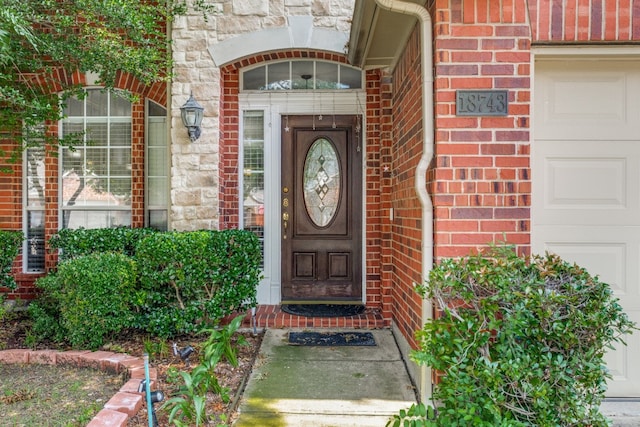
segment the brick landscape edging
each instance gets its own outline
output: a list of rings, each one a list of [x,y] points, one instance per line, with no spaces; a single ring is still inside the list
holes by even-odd
[[[86,427],[126,427],[129,418],[137,413],[142,407],[144,403],[144,395],[138,392],[139,383],[145,378],[143,359],[125,354],[105,351],[67,351],[45,350],[13,349],[0,351],[0,363],[40,364],[47,365],[69,365],[81,368],[92,368],[116,375],[122,375],[128,380],[113,397],[105,404],[103,408]],[[157,368],[148,368],[152,387],[157,378]]]

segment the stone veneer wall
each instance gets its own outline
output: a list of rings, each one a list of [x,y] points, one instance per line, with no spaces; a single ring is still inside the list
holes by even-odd
[[[171,199],[170,228],[178,230],[213,229],[226,228],[221,222],[219,192],[223,177],[220,170],[222,155],[220,151],[221,84],[219,67],[225,65],[215,63],[210,53],[211,46],[234,37],[251,32],[286,27],[290,16],[313,16],[314,27],[342,31],[348,34],[353,10],[353,0],[227,0],[214,3],[220,12],[205,19],[198,11],[174,21],[172,32],[174,67],[174,79],[171,88]],[[201,137],[195,143],[190,142],[180,117],[180,106],[185,103],[191,93],[205,109]]]

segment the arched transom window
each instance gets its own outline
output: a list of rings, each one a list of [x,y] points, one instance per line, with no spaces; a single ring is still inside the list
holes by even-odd
[[[242,74],[242,90],[249,91],[309,90],[339,90],[362,89],[362,70],[343,64],[325,61],[307,60],[293,60],[291,61],[275,62],[244,70]]]

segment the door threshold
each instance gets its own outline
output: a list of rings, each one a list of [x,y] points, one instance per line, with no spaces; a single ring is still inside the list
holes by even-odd
[[[291,305],[295,304],[300,305],[366,305],[360,300],[333,300],[329,301],[307,300],[282,300],[279,305],[287,305],[291,304]]]

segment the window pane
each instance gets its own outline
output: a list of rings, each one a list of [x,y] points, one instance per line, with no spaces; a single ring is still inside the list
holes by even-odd
[[[84,175],[106,175],[108,171],[108,152],[107,148],[96,148],[90,147],[86,149],[86,166],[85,164],[86,171],[84,171]]]
[[[86,116],[107,116],[108,106],[108,93],[104,91],[100,90],[87,90],[88,95],[86,98]]]
[[[290,70],[289,65],[290,67],[290,62],[285,62],[281,63],[277,63],[268,65],[268,77],[267,90],[276,90],[291,89]]]
[[[44,167],[44,149],[34,149],[36,148],[27,150],[26,155],[27,163],[26,167],[27,175],[27,207],[43,207],[44,205],[45,172]]]
[[[265,148],[264,143],[264,111],[245,111],[243,115],[243,190],[242,211],[244,228],[253,231],[263,242],[264,236],[264,152]]]
[[[166,207],[168,203],[167,178],[163,177],[157,178],[149,178],[148,201],[149,206],[154,207]]]
[[[148,167],[147,174],[150,176],[166,176],[167,153],[165,147],[159,148],[148,148]]]
[[[26,260],[27,264],[26,269],[29,272],[39,272],[44,270],[45,246],[44,221],[44,212],[40,211],[30,211],[27,215],[27,255]]]
[[[111,176],[131,176],[131,148],[112,148],[110,151],[110,172]]]
[[[169,169],[166,109],[158,104],[148,100],[147,105],[148,116],[146,121],[147,125],[146,134],[146,183],[145,187],[146,201],[146,210],[145,221],[147,226],[160,230],[168,230],[168,210],[169,200],[168,196],[169,176]]]
[[[162,231],[167,231],[168,227],[167,228],[168,220],[168,215],[166,210],[150,210],[148,213],[148,226],[157,230]]]
[[[130,211],[99,211],[65,210],[63,213],[63,224],[65,228],[69,228],[76,229],[81,227],[86,228],[100,228],[126,226],[131,226],[131,215]]]
[[[131,103],[127,99],[115,92],[111,92],[110,117],[118,116],[127,118],[131,116]]]
[[[340,78],[341,88],[346,89],[358,89],[362,88],[362,73],[360,70],[356,69],[346,66],[340,65]]]
[[[80,117],[84,116],[84,101],[76,99],[77,98],[67,99],[66,103],[65,114],[70,117],[74,116],[78,116]]]
[[[100,122],[91,122],[87,123],[86,135],[86,139],[88,144],[93,145],[105,146],[107,142],[107,136],[108,138],[107,129],[107,123],[102,121]]]
[[[166,117],[159,118],[158,116],[153,118],[149,118],[148,123],[148,128],[147,132],[148,138],[148,142],[147,146],[152,147],[167,147],[167,131],[166,124],[167,122]]]
[[[110,128],[110,146],[131,146],[131,122],[112,122]]]
[[[262,66],[251,70],[249,70],[243,73],[243,88],[246,90],[262,90],[265,88],[266,74],[266,66]]]
[[[148,103],[148,116],[151,117],[162,117],[166,118],[166,109],[160,105],[154,102],[150,101]]]
[[[131,206],[131,178],[111,178],[109,181],[109,192],[110,198],[108,203],[121,206]]]
[[[338,77],[338,64],[325,62],[316,62],[316,89],[337,89]]]
[[[292,89],[313,89],[314,87],[315,76],[314,75],[314,61],[292,61]]]
[[[62,131],[63,136],[67,136],[71,134],[76,134],[84,131],[84,121],[70,120],[68,119],[63,122],[63,133]]]
[[[362,70],[350,66],[333,62],[310,60],[293,60],[291,61],[277,62],[251,69],[242,72],[242,90],[329,90],[362,89]],[[265,69],[267,82],[265,87]]]

